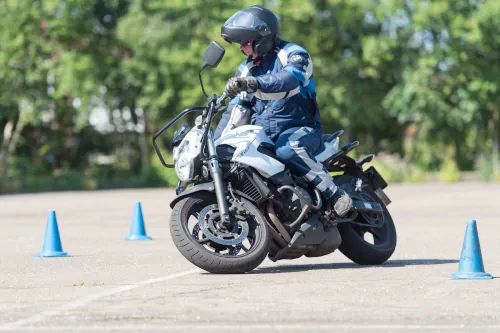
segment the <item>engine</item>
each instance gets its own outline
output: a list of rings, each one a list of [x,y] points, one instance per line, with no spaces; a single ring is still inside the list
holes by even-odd
[[[308,192],[304,189],[300,187],[294,187],[294,190],[298,192],[301,196],[307,200],[306,202],[301,201],[298,194],[290,190],[282,190],[280,193],[280,200],[274,202],[275,211],[277,216],[284,225],[288,227],[292,223],[297,220],[300,216],[305,204],[308,202],[312,202],[311,198]]]
[[[308,191],[301,187],[285,185],[279,188],[280,195],[279,200],[274,200],[268,203],[267,207],[268,215],[274,226],[282,235],[285,234],[286,240],[291,246],[287,244],[285,248],[279,249],[279,244],[275,244],[271,248],[269,258],[274,261],[285,259],[294,259],[302,256],[313,257],[326,255],[336,250],[340,245],[341,241],[341,237],[337,227],[322,223],[320,216],[320,197],[317,193],[317,202],[313,201]]]

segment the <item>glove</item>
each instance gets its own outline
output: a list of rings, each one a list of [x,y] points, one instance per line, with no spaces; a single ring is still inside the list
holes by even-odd
[[[258,88],[258,82],[255,77],[248,76],[250,77],[233,77],[229,79],[226,85],[225,90],[226,94],[232,98],[238,95],[240,92],[245,91],[249,93],[254,93]]]

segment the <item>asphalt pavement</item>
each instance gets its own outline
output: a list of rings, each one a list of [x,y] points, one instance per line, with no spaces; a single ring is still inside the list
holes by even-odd
[[[217,331],[239,332],[270,331],[500,331],[500,184],[467,182],[455,184],[433,184],[391,185],[386,192],[393,202],[389,207],[398,231],[398,247],[385,265],[367,267],[354,264],[339,252],[320,258],[302,258],[274,263],[266,259],[254,272],[241,275],[211,275],[188,263],[171,242],[168,226],[171,211],[169,204],[175,193],[170,189],[115,190],[6,195],[0,195],[0,330],[5,331]],[[457,271],[466,224],[470,219],[476,219],[485,270],[496,278],[485,281],[450,281],[450,276]],[[32,256],[42,249],[47,216],[50,210],[56,211],[63,250],[72,256],[57,258],[40,258]],[[152,241],[127,241],[134,204],[141,201],[147,235],[152,236]]]

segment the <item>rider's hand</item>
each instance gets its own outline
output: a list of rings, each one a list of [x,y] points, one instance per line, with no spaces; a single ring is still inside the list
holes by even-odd
[[[255,92],[258,88],[258,81],[254,77],[248,76],[250,77],[234,77],[229,79],[226,85],[225,90],[226,94],[232,98],[233,98],[241,92],[244,91],[251,93]]]

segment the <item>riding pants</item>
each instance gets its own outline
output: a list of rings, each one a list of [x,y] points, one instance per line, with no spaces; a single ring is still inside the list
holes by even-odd
[[[322,138],[320,132],[310,127],[295,127],[284,131],[280,134],[275,142],[275,150],[278,157],[295,175],[300,176],[317,188],[321,193],[325,200],[330,199],[336,191],[337,187],[334,183],[332,178],[324,166],[313,157],[320,152],[319,150],[322,145]]]

